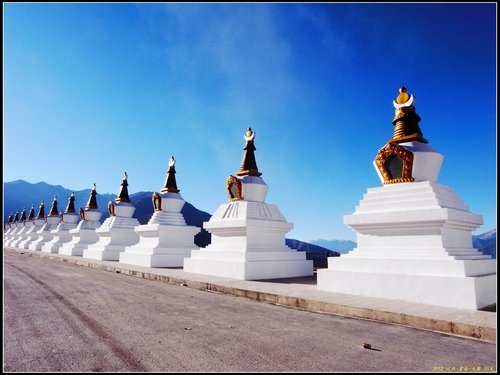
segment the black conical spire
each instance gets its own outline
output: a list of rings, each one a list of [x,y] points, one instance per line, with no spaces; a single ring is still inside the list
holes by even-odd
[[[45,218],[44,207],[44,202],[42,199],[37,216],[38,219],[43,219]]]
[[[53,200],[51,209],[49,213],[49,217],[50,216],[58,215],[59,214],[57,204],[57,195],[55,195]]]
[[[170,192],[177,193],[180,191],[177,187],[175,175],[176,174],[175,167],[175,161],[174,156],[171,156],[170,160],[169,161],[169,169],[167,173],[167,178],[164,186],[161,190],[161,192]]]
[[[66,208],[65,213],[73,213],[75,212],[74,201],[75,201],[74,192],[72,192],[68,200],[68,204]]]
[[[16,223],[19,221],[19,213],[20,212],[16,211],[13,222]]]
[[[116,202],[130,202],[130,199],[128,193],[128,184],[127,180],[128,176],[126,172],[125,172],[123,177],[121,187],[118,198],[115,199]]]
[[[96,188],[96,184],[94,183],[93,187],[91,190],[90,197],[88,202],[86,208],[92,209],[96,209],[98,208],[96,196],[97,195]]]
[[[35,218],[34,210],[34,206],[33,204],[29,212],[28,219],[29,220],[34,220]]]
[[[26,221],[26,211],[24,207],[23,208],[21,215],[20,222],[22,222]]]

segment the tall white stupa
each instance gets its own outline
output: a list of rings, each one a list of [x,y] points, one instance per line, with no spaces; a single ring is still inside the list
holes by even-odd
[[[258,170],[254,153],[256,149],[254,145],[255,133],[250,127],[244,136],[246,142],[242,164],[236,176],[230,175],[226,181],[226,188],[230,202],[220,205],[209,221],[203,224],[204,228],[211,233],[211,244],[206,247],[191,252],[191,257],[184,260],[184,271],[195,273],[212,275],[244,280],[270,279],[314,275],[313,260],[306,260],[306,253],[293,250],[285,245],[285,234],[293,228],[293,224],[286,221],[277,206],[265,203],[265,199],[268,189]]]
[[[108,203],[108,208],[109,216],[96,231],[99,237],[97,242],[88,246],[83,252],[83,257],[88,258],[102,260],[111,260],[118,261],[120,252],[124,251],[125,247],[137,244],[139,237],[133,229],[140,224],[138,220],[132,217],[136,208],[130,203],[130,199],[128,193],[128,174],[125,172],[123,177],[120,191],[118,196],[115,200]]]
[[[88,248],[89,245],[96,243],[99,239],[96,229],[100,227],[101,223],[100,220],[103,213],[98,209],[96,185],[95,182],[91,190],[89,199],[85,208],[80,208],[79,215],[80,213],[80,221],[77,227],[69,230],[69,234],[72,234],[72,239],[68,242],[64,243],[59,250],[59,254],[77,256],[82,256],[84,250]]]
[[[75,199],[74,192],[72,192],[68,200],[68,204],[65,210],[60,217],[60,222],[56,228],[51,231],[53,238],[49,241],[44,244],[41,248],[42,252],[54,253],[58,253],[61,246],[65,243],[69,242],[72,238],[72,234],[69,233],[70,230],[76,228],[78,224],[79,216],[75,211],[74,203]]]
[[[58,196],[54,196],[50,212],[45,219],[45,224],[37,231],[38,237],[28,244],[28,249],[40,251],[43,245],[52,240],[54,236],[52,230],[56,229],[59,224],[61,220],[58,210],[57,197]]]
[[[181,212],[185,202],[179,192],[176,181],[175,159],[173,155],[169,161],[169,167],[164,185],[160,193],[154,192],[152,196],[152,201],[154,212],[151,218],[147,224],[135,227],[135,231],[140,237],[138,243],[125,249],[119,256],[119,262],[138,265],[149,267],[182,267],[185,258],[190,256],[192,250],[198,249],[194,242],[194,236],[202,230],[195,226],[188,226]]]
[[[482,217],[472,213],[451,188],[436,182],[444,156],[429,146],[418,125],[420,118],[415,111],[415,98],[402,87],[394,103],[395,112],[393,137],[378,152],[373,163],[382,183],[382,187],[369,188],[353,214],[344,216],[344,223],[357,231],[357,247],[348,254],[328,259],[328,268],[317,270],[317,289],[350,294],[385,298],[434,305],[468,309],[479,309],[496,303],[496,262],[488,255],[484,255],[472,246],[472,232],[482,224]]]
[[[33,219],[33,225],[28,229],[26,239],[20,242],[18,246],[19,248],[28,249],[30,244],[41,236],[38,232],[46,223],[46,220],[44,210],[44,201],[42,200],[40,204],[39,209],[37,216]]]

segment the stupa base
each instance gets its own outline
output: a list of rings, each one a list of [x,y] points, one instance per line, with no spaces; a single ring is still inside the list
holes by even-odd
[[[251,261],[245,260],[229,259],[228,255],[235,255],[234,253],[222,251],[210,251],[201,250],[191,253],[191,257],[184,260],[184,271],[194,273],[204,274],[243,280],[252,280],[310,276],[314,274],[313,263],[311,260],[301,259],[285,259],[287,253],[294,255],[291,251],[286,253],[281,251],[275,252],[248,253],[245,255],[256,256],[263,258],[278,254],[283,258],[281,259],[263,259]],[[209,253],[211,257],[203,257]]]
[[[125,246],[110,246],[104,249],[96,249],[89,247],[83,251],[82,257],[92,259],[101,260],[105,260],[118,261],[120,253],[124,251]]]
[[[356,295],[401,300],[410,302],[466,309],[480,309],[496,302],[496,273],[469,277],[436,275],[383,273],[377,272],[362,272],[328,269],[319,269],[317,273],[317,288],[321,290]]]
[[[184,259],[190,257],[193,247],[185,248],[162,248],[152,249],[148,248],[134,247],[134,249],[129,249],[119,254],[119,259],[120,263],[136,265],[155,268],[164,267],[183,267]]]

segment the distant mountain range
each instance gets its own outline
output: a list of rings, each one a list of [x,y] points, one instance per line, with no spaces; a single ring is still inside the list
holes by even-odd
[[[37,215],[41,201],[44,200],[45,214],[49,214],[54,197],[57,196],[58,208],[59,213],[65,211],[72,191],[75,197],[75,208],[78,212],[80,207],[85,207],[90,197],[91,188],[79,191],[67,189],[59,185],[55,186],[42,182],[34,184],[21,180],[4,183],[4,222],[8,221],[9,214],[17,211],[20,215],[23,208],[25,208],[27,216],[32,204],[35,209],[35,216]],[[153,192],[140,192],[129,195],[131,202],[136,208],[133,217],[137,218],[140,224],[147,224],[154,212],[151,199]],[[324,259],[328,256],[339,256],[339,253],[319,246],[293,239],[285,239],[286,245],[294,249],[308,252],[308,258],[317,262],[319,258]],[[181,210],[187,225],[203,228],[203,223],[210,220],[211,215],[198,209],[187,201]],[[103,213],[101,223],[108,217],[107,206],[108,202],[117,198],[116,194],[101,194],[96,185],[98,207]],[[211,234],[204,229],[194,237],[195,244],[200,247],[205,247],[211,243]]]
[[[42,182],[34,184],[21,180],[4,183],[4,222],[7,222],[9,214],[18,211],[20,215],[23,208],[25,208],[27,216],[32,204],[34,208],[36,217],[42,199],[45,205],[45,213],[49,214],[54,196],[57,196],[58,204],[58,211],[62,212],[66,209],[70,195],[74,191],[75,199],[75,207],[77,211],[81,207],[85,207],[89,199],[92,186],[85,190],[75,191],[65,188],[59,185],[55,186]],[[306,251],[309,259],[322,262],[327,256],[336,256],[347,253],[356,247],[356,242],[348,240],[315,240],[308,242],[286,238],[285,241],[287,246],[300,251]],[[151,201],[152,192],[140,192],[129,195],[132,203],[136,208],[134,215],[138,220],[140,224],[147,224],[153,213],[153,207]],[[472,237],[474,247],[486,254],[496,258],[496,228],[485,233]],[[188,202],[186,202],[181,212],[185,219],[187,225],[193,225],[202,228],[204,222],[209,221],[212,215],[198,209]],[[117,198],[117,194],[99,193],[99,187],[96,185],[98,207],[103,213],[101,223],[109,216],[107,212],[107,203]],[[203,229],[195,237],[195,244],[200,247],[206,247],[211,241],[211,234]]]

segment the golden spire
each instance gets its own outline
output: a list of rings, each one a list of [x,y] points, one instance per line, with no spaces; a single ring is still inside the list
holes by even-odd
[[[415,111],[414,103],[415,99],[413,95],[408,93],[405,86],[401,86],[397,97],[393,104],[395,108],[395,116],[393,120],[394,128],[393,138],[388,141],[391,143],[401,143],[415,141],[426,143],[428,142],[423,136],[418,124],[421,119]]]
[[[244,138],[246,142],[244,149],[245,150],[240,168],[240,169],[237,173],[238,176],[246,176],[244,175],[253,176],[260,176],[263,174],[258,171],[254,153],[256,149],[254,145],[255,134],[249,126],[248,131],[244,134]]]

